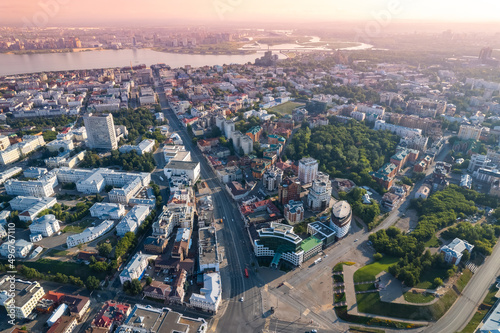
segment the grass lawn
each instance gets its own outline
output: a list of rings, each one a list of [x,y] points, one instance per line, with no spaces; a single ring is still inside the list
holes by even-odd
[[[428,303],[435,299],[435,296],[431,294],[426,294],[426,295],[419,293],[406,292],[405,294],[404,292],[404,297],[407,302],[414,303]]]
[[[464,329],[459,333],[473,333],[484,318],[487,314],[495,302],[494,298],[493,298],[497,291],[497,287],[491,286],[486,296],[482,303],[470,321]]]
[[[71,262],[64,262],[56,260],[44,259],[40,259],[35,262],[24,262],[23,265],[37,270],[42,273],[49,273],[53,274],[60,273],[67,275],[72,275],[80,278],[84,281],[91,275],[96,277],[100,280],[104,280],[106,274],[93,271],[85,264],[79,264]]]
[[[429,247],[436,248],[440,247],[439,241],[436,235],[433,235],[431,239],[430,239],[424,244],[427,249]]]
[[[345,302],[346,300],[346,298],[345,293],[336,293],[335,296],[335,301],[336,303],[341,302]]]
[[[335,307],[335,311],[338,317],[343,320],[352,323],[366,325],[384,327],[400,329],[408,329],[422,327],[422,325],[420,325],[391,320],[386,320],[356,315],[351,315],[347,313],[347,305],[342,307]]]
[[[360,291],[375,290],[375,284],[371,283],[372,284],[365,284],[355,285],[355,289],[356,291]]]
[[[443,280],[445,280],[444,276],[446,275],[447,268],[432,268],[431,269],[424,271],[420,279],[420,282],[413,287],[418,288],[425,289],[429,289],[433,288],[433,283],[435,278],[438,277],[442,279]]]
[[[86,219],[86,220],[79,222],[74,223],[71,225],[66,226],[62,231],[65,232],[80,233],[92,224],[93,220],[89,219]]]
[[[279,105],[273,107],[268,110],[271,111],[277,112],[284,115],[285,114],[292,114],[292,111],[297,107],[305,105],[306,104],[289,101]]]
[[[52,251],[47,255],[57,257],[63,257],[68,256],[66,255],[70,252],[69,251],[63,250],[58,251],[54,250]]]
[[[458,297],[458,295],[453,289],[449,289],[437,302],[427,306],[419,306],[407,304],[401,304],[381,302],[379,293],[373,293],[357,294],[356,296],[359,312],[406,319],[419,320],[425,320],[429,321],[439,319],[448,310]],[[465,270],[455,285],[460,292],[461,292],[472,276],[472,274],[469,270]]]
[[[390,266],[396,263],[399,259],[391,257],[384,256],[381,260],[365,266],[357,270],[354,274],[354,282],[358,282],[371,281],[375,280],[376,275],[383,271],[387,271]]]

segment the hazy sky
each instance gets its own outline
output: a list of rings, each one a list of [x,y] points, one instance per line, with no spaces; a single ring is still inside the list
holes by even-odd
[[[334,0],[177,0],[52,0],[0,0],[0,25],[23,25],[30,21],[42,26],[53,26],[63,24],[88,25],[102,25],[119,23],[136,24],[148,23],[152,24],[173,23],[192,23],[198,21],[218,23],[231,22],[250,22],[319,21],[360,20],[364,21],[376,19],[377,13],[393,8],[390,17],[390,21],[417,20],[500,22],[500,0]]]

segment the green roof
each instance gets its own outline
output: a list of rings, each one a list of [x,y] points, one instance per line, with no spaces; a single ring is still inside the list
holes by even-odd
[[[300,246],[303,251],[306,252],[307,252],[319,245],[322,244],[322,240],[321,240],[315,236],[312,236],[308,238],[304,240],[303,240]]]

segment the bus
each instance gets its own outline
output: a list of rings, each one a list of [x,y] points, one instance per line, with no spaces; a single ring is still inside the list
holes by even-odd
[[[322,258],[319,258],[315,260],[314,263],[315,264],[317,264],[321,262],[322,260]]]
[[[247,268],[245,268],[244,273],[245,273],[245,277],[248,278],[249,278],[249,272]]]

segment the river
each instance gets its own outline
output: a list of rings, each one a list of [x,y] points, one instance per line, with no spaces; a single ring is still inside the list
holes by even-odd
[[[122,67],[133,65],[143,64],[150,65],[160,63],[164,63],[174,68],[189,65],[195,67],[221,65],[235,63],[241,64],[253,61],[263,54],[258,53],[243,55],[199,55],[168,53],[154,51],[149,49],[125,49],[123,50],[107,50],[61,53],[27,54],[22,55],[10,54],[0,54],[0,75],[8,75],[28,73],[71,70]]]
[[[123,67],[133,65],[144,64],[148,66],[159,63],[164,63],[174,68],[190,65],[194,67],[221,65],[234,63],[241,64],[252,62],[268,49],[268,45],[256,43],[245,49],[257,52],[253,54],[239,55],[203,55],[183,54],[159,52],[148,49],[104,50],[62,53],[25,54],[21,55],[11,54],[0,54],[0,76],[29,73],[72,70]],[[269,46],[271,50],[289,49],[314,50],[330,50],[323,46],[311,47],[295,43],[297,44],[285,44]],[[341,50],[360,50],[373,48],[368,44],[360,43],[356,46],[341,48]],[[311,42],[319,42],[321,38],[311,36]],[[278,54],[280,58],[286,58],[284,54]]]

